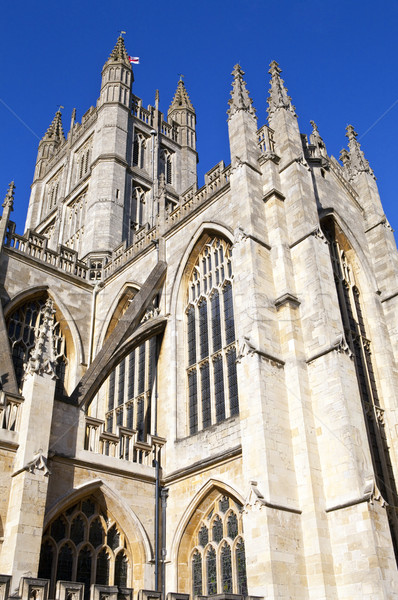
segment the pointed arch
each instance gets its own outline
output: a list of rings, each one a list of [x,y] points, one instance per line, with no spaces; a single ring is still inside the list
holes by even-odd
[[[238,491],[228,484],[219,480],[213,479],[209,479],[197,492],[185,510],[175,531],[171,547],[171,560],[176,563],[179,554],[181,550],[181,545],[183,537],[192,533],[196,528],[204,513],[219,495],[226,495],[239,504],[243,506],[245,499]]]
[[[197,229],[187,244],[184,252],[178,264],[171,290],[169,311],[172,315],[176,313],[180,290],[184,280],[184,275],[191,271],[198,255],[206,242],[206,237],[220,237],[226,239],[232,244],[234,240],[232,230],[221,223],[213,222],[203,222]]]
[[[96,345],[96,354],[101,349],[104,343],[116,325],[120,317],[125,311],[130,301],[140,290],[140,285],[135,282],[125,282],[120,288],[109,308],[106,314]]]
[[[191,593],[195,589],[200,589],[205,583],[207,588],[203,588],[202,593],[217,593],[220,589],[216,573],[220,572],[221,558],[221,552],[224,545],[228,546],[230,559],[233,545],[226,535],[226,519],[229,511],[225,508],[225,504],[230,506],[232,500],[236,505],[233,510],[238,513],[244,501],[242,496],[231,486],[218,480],[209,479],[196,494],[185,511],[176,530],[171,549],[171,557],[177,568],[177,581],[182,582],[182,588],[179,592]],[[204,580],[200,584],[197,571],[198,567],[193,563],[197,552],[203,558]],[[236,565],[232,566],[232,558],[229,562],[229,569],[230,593],[236,588],[237,584],[232,582],[232,574],[236,569]],[[201,538],[200,534],[204,524],[208,529],[208,535]],[[221,524],[215,535],[213,527],[216,518]],[[212,552],[211,564],[207,564],[208,551]]]
[[[149,563],[153,558],[153,550],[147,533],[143,525],[131,507],[126,504],[123,499],[104,482],[100,479],[96,479],[75,488],[58,499],[50,508],[45,516],[43,530],[45,530],[51,521],[69,507],[86,497],[91,495],[112,515],[114,522],[118,524],[123,531],[125,535],[129,552],[132,557],[134,568],[135,578],[139,578],[139,571],[142,570],[143,577],[143,567],[145,563]]]

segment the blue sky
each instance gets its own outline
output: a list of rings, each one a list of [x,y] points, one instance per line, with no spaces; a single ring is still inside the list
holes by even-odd
[[[0,164],[0,201],[4,197],[10,180],[16,180],[15,217],[19,234],[23,230],[38,144],[59,105],[63,104],[63,124],[67,133],[72,109],[76,107],[78,121],[99,96],[102,67],[115,43],[119,30],[126,30],[125,40],[128,52],[141,57],[141,64],[135,67],[134,93],[143,99],[144,106],[154,103],[155,90],[160,89],[160,109],[166,114],[181,72],[196,111],[199,160],[199,186],[203,185],[203,174],[221,160],[230,163],[226,115],[231,84],[231,70],[240,61],[258,116],[259,127],[266,122],[266,101],[269,85],[268,65],[275,58],[283,70],[282,75],[297,111],[301,132],[310,133],[310,119],[317,123],[329,153],[338,157],[341,148],[346,146],[345,128],[350,122],[356,129],[366,156],[375,172],[386,214],[394,229],[398,230],[398,213],[395,184],[398,111],[397,48],[398,2],[339,1],[331,3],[315,1],[223,0],[148,2],[85,0],[3,3],[0,30],[1,77],[0,102],[1,159]]]

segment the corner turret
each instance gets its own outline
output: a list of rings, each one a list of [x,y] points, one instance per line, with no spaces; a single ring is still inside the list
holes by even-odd
[[[128,54],[125,47],[123,35],[120,35],[109,57],[102,70],[102,77],[101,92],[99,104],[101,106],[105,103],[120,103],[129,108],[131,104],[131,87],[134,80],[134,77]]]
[[[181,158],[180,189],[184,191],[197,181],[196,167],[198,160],[196,149],[196,114],[181,76],[173,99],[169,107],[167,119],[170,124],[173,120],[178,126],[178,141],[182,147]]]
[[[44,173],[46,165],[58,149],[65,141],[65,137],[62,122],[62,115],[60,109],[58,109],[51,123],[39,144],[34,180],[41,178]]]

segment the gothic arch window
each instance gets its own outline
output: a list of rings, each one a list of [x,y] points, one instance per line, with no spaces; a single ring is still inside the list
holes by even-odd
[[[242,507],[226,496],[219,496],[208,509],[205,516],[197,526],[193,536],[194,547],[191,552],[191,587],[193,596],[205,594],[210,595],[225,593],[231,593],[247,595],[247,580],[241,512]],[[228,535],[232,532],[230,526],[231,520],[237,526],[232,529],[233,536]],[[228,511],[223,510],[222,503],[228,502]],[[211,531],[210,540],[207,534]]]
[[[31,300],[20,306],[7,318],[7,322],[8,334],[18,386],[22,390],[24,371],[39,332],[39,328],[43,322],[44,313],[47,297],[43,296]],[[56,393],[59,397],[64,395],[65,391],[67,360],[66,341],[59,322],[54,314],[53,317],[53,343],[54,357],[56,362],[55,371],[57,376],[56,385]]]
[[[239,413],[238,390],[236,368],[236,349],[232,282],[231,245],[224,240],[215,237],[209,239],[198,256],[194,265],[189,279],[186,312],[187,352],[187,377],[189,424],[189,433],[193,434]]]
[[[130,230],[137,230],[143,225],[145,217],[146,191],[142,188],[133,184],[131,201],[130,214]]]
[[[164,174],[165,179],[165,183],[172,185],[174,176],[173,171],[173,158],[172,153],[168,150],[163,148],[160,152],[160,173]]]
[[[85,600],[90,597],[90,587],[93,583],[126,587],[131,579],[131,562],[128,557],[126,538],[116,523],[102,509],[93,496],[80,501],[65,510],[49,523],[43,535],[38,576],[42,578],[50,579],[50,598],[54,592],[57,580],[81,582],[85,584]]]
[[[133,166],[137,166],[141,169],[145,169],[146,149],[146,144],[147,140],[142,133],[136,133],[134,137],[133,148]]]
[[[363,310],[360,290],[357,284],[353,267],[350,261],[351,250],[346,239],[332,219],[326,219],[322,225],[328,244],[345,338],[353,356],[358,384],[366,426],[373,466],[377,485],[384,499],[392,506],[398,506],[398,497],[385,428],[383,415],[384,411],[380,404],[373,363],[371,356],[371,342],[367,333]],[[397,562],[398,562],[398,518],[395,510],[388,512],[391,533]]]

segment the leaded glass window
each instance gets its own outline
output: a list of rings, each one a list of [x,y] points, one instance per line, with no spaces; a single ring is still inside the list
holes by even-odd
[[[220,517],[216,516],[212,526],[212,540],[217,543],[221,541],[223,537],[223,525],[221,520]]]
[[[364,416],[366,422],[369,445],[377,484],[383,496],[390,505],[398,505],[397,487],[391,463],[390,453],[380,403],[370,349],[372,343],[367,336],[359,288],[356,285],[354,272],[350,264],[348,243],[335,223],[330,219],[323,224],[323,229],[328,242],[331,262],[333,271],[345,339],[353,355],[358,385]],[[398,517],[395,511],[391,511],[389,519],[389,523],[397,562],[398,562]]]
[[[221,584],[223,593],[228,592],[232,592],[233,585],[232,580],[232,572],[231,551],[231,547],[227,544],[223,544],[221,552]]]
[[[242,524],[242,507],[239,503],[231,502],[231,498],[225,495],[216,498],[209,512],[199,523],[193,537],[196,546],[192,549],[191,571],[192,575],[192,587],[193,595],[231,593],[247,595],[247,585],[245,557]],[[210,527],[211,536],[209,536],[208,523]]]
[[[213,595],[217,593],[217,572],[216,553],[213,547],[210,547],[207,553],[206,560],[207,582],[207,595]]]
[[[153,337],[139,346],[126,356],[110,374],[98,395],[107,397],[105,417],[105,428],[106,432],[118,435],[122,438],[121,428],[132,430],[129,438],[131,440],[135,429],[137,433],[137,440],[145,442],[150,430],[151,399],[155,382],[157,359],[157,338]],[[127,459],[132,453],[126,444],[125,439],[120,442],[118,456]],[[89,443],[86,438],[86,450]]]
[[[101,509],[94,497],[89,497],[66,509],[52,521],[46,529],[43,536],[39,569],[39,577],[50,579],[50,597],[54,597],[56,581],[79,581],[85,583],[85,599],[89,598],[91,584],[109,585],[113,581],[116,586],[127,587],[129,576],[129,560],[125,550],[119,550],[126,547],[126,542],[124,534],[112,520]]]
[[[195,552],[192,559],[192,590],[193,596],[202,594],[202,559],[201,555],[197,552]]]
[[[32,350],[35,344],[36,337],[40,326],[43,320],[43,311],[48,297],[43,296],[29,301],[14,311],[7,319],[8,334],[18,386],[22,389],[24,370],[24,366],[28,361]],[[53,317],[53,349],[56,362],[55,370],[58,379],[56,381],[56,395],[61,398],[65,392],[65,387],[67,359],[66,341],[55,314]]]
[[[189,407],[189,430],[191,434],[239,413],[237,378],[236,369],[236,348],[233,303],[231,253],[231,245],[224,240],[208,237],[192,269],[188,287],[188,299],[186,311],[187,345],[187,368]],[[192,388],[194,379],[195,380],[195,395]],[[196,378],[191,374],[196,371]]]

